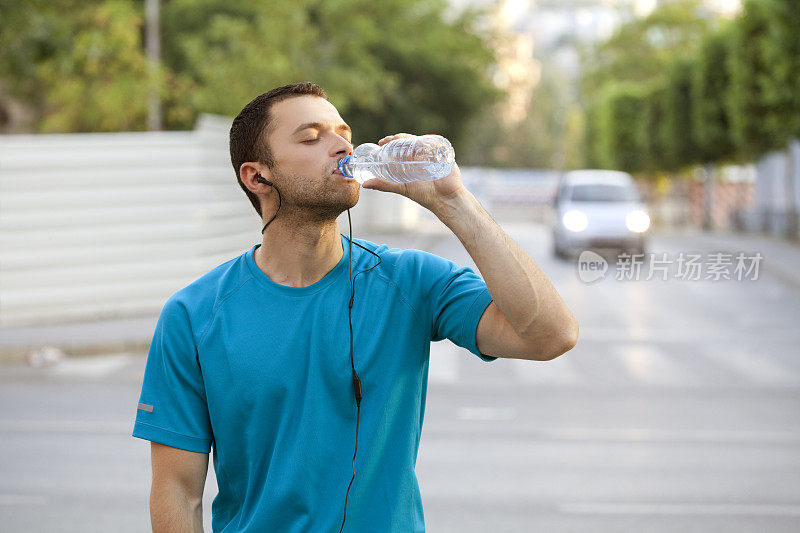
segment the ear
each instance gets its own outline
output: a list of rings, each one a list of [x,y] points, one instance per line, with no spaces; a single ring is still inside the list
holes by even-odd
[[[257,182],[259,175],[267,180],[272,181],[272,177],[268,168],[261,164],[253,162],[245,162],[240,167],[240,177],[242,181],[248,189],[255,193],[259,193],[263,194],[268,193],[268,189],[272,189],[268,185]]]

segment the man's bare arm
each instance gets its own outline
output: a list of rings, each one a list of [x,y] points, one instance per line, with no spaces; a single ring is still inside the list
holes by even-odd
[[[151,442],[152,483],[150,498],[150,511],[153,533],[203,533],[202,499],[208,465],[208,453],[197,453],[168,446],[155,442]]]
[[[511,356],[535,360],[550,360],[573,348],[577,342],[578,323],[550,281],[532,258],[512,239],[500,227],[466,188],[460,187],[456,192],[433,203],[430,209],[461,241],[483,276],[496,308],[491,305],[482,318],[478,328],[477,341],[480,350],[492,355]]]
[[[578,323],[552,284],[532,258],[504,232],[462,183],[460,170],[455,163],[449,175],[438,179],[397,183],[377,178],[369,179],[362,184],[363,188],[396,193],[411,199],[432,212],[458,237],[482,274],[493,301],[480,320],[476,334],[477,346],[481,352],[490,355],[538,360],[550,360],[573,348],[577,342],[579,331]],[[381,146],[396,139],[411,136],[405,132],[383,137],[377,144]]]

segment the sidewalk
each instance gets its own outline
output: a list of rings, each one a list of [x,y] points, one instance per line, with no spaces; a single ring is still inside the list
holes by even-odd
[[[138,353],[146,352],[153,334],[158,316],[143,317],[109,320],[99,320],[47,325],[16,326],[0,327],[0,363],[23,361],[27,352],[47,346],[55,346],[70,355],[97,355],[127,352]]]
[[[658,235],[666,237],[686,237],[690,239],[693,247],[699,244],[707,252],[737,253],[742,252],[748,255],[753,255],[758,251],[762,256],[760,267],[763,271],[775,276],[783,281],[796,287],[800,288],[800,244],[766,234],[748,233],[738,233],[730,231],[705,231],[693,229],[666,231]]]

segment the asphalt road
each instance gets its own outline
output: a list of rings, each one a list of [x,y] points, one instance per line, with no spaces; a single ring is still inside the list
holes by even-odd
[[[504,224],[505,230],[531,254],[556,286],[581,323],[579,346],[556,360],[545,363],[503,359],[488,364],[446,341],[433,344],[426,414],[417,468],[429,532],[668,532],[780,532],[800,529],[800,286],[764,268],[757,280],[616,280],[612,264],[604,280],[588,284],[579,280],[575,262],[552,259],[548,233],[541,225]],[[0,365],[0,530],[6,532],[149,532],[149,443],[130,436],[145,362],[143,353],[68,359],[52,368],[31,368],[15,364]],[[447,233],[425,239],[425,249],[464,265],[475,266],[457,239]],[[650,250],[676,257],[680,252],[709,248],[695,236],[663,235],[653,239]],[[210,509],[216,486],[211,465],[204,504],[206,531],[210,531]],[[415,242],[397,235],[383,241],[404,248]]]

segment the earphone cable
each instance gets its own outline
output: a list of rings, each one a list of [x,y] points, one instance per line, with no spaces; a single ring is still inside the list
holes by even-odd
[[[353,258],[352,251],[353,247],[352,230],[352,223],[349,209],[347,209],[349,229],[349,277],[351,284],[351,295],[348,307],[348,319],[350,330],[350,358],[357,409],[357,415],[355,447],[352,464],[353,475],[348,486],[345,498],[343,521],[339,533],[342,533],[346,518],[347,501],[350,489],[354,481],[355,475],[355,460],[357,452],[360,415],[360,405],[362,397],[361,383],[354,367],[353,346],[352,310],[354,299],[354,286],[355,280],[352,276],[352,262]],[[366,270],[357,273],[356,277],[360,274],[373,269],[381,263],[381,257],[359,244],[355,243],[358,246],[374,255],[378,258],[378,263]]]
[[[281,206],[282,201],[280,192],[278,188],[274,185],[270,185],[277,191],[279,198],[279,204],[278,208],[273,216],[264,226],[261,231],[262,235],[267,227],[276,217]]]
[[[357,454],[360,419],[360,407],[362,396],[361,383],[354,366],[353,347],[352,310],[354,300],[354,291],[355,279],[352,274],[353,254],[353,244],[372,254],[378,259],[378,263],[368,269],[358,272],[356,276],[369,271],[380,265],[382,261],[379,255],[359,244],[353,242],[352,233],[352,222],[349,208],[347,211],[349,230],[349,263],[348,278],[351,282],[351,293],[348,305],[348,319],[350,334],[350,358],[354,390],[357,407],[355,448],[352,463],[352,468],[353,474],[347,489],[344,505],[344,514],[340,532],[342,532],[346,519],[346,512],[349,493],[355,478],[355,459]],[[279,199],[279,206],[272,218],[263,227],[261,233],[263,234],[269,224],[275,219],[280,208],[282,201],[280,192],[278,188],[272,185],[278,193]]]

